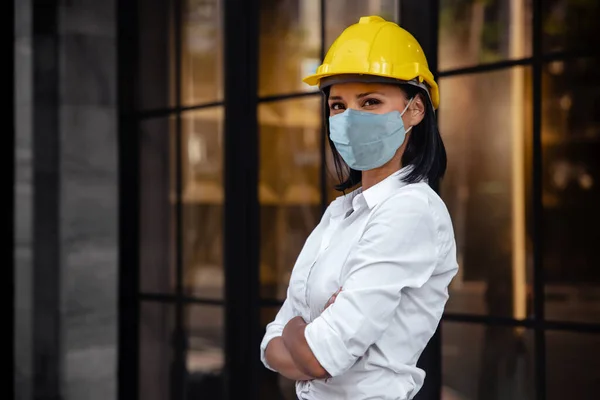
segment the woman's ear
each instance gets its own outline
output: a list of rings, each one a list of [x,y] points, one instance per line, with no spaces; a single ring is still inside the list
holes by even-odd
[[[420,93],[414,99],[409,107],[408,112],[407,111],[409,122],[408,120],[410,126],[415,126],[419,124],[424,118],[425,113],[425,109],[426,109],[423,97]]]

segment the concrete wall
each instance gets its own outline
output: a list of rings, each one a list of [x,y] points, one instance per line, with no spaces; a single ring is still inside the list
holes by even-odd
[[[60,194],[61,250],[61,316],[63,365],[62,386],[64,399],[116,399],[118,259],[118,192],[116,64],[117,47],[116,38],[116,1],[76,0],[62,0],[59,9],[60,106],[59,110],[61,190]]]
[[[20,0],[15,3],[16,38],[15,45],[16,80],[16,204],[15,208],[16,244],[16,331],[15,338],[17,399],[29,399],[54,392],[63,399],[116,399],[118,264],[118,190],[116,65],[116,1],[61,0],[55,9],[36,10],[47,2]],[[56,253],[55,261],[45,255]],[[41,26],[44,34],[35,29]]]
[[[31,392],[33,368],[32,361],[32,250],[33,243],[32,220],[32,198],[33,194],[32,171],[32,20],[31,0],[15,1],[15,124],[16,128],[15,153],[15,254],[15,344],[14,348],[16,364],[15,373],[15,382],[16,400],[31,399]]]

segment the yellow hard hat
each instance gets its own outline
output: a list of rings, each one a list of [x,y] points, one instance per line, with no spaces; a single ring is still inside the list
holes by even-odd
[[[322,65],[317,68],[316,73],[303,79],[304,83],[313,86],[322,85],[322,79],[340,75],[364,75],[408,82],[427,87],[434,109],[439,106],[439,89],[429,68],[426,57],[418,41],[407,31],[397,25],[378,16],[366,16],[360,18],[359,22],[345,29],[332,45],[326,55]]]

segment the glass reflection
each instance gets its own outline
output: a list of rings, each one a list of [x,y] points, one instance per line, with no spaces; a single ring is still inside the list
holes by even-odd
[[[544,229],[544,257],[543,262],[546,280],[546,318],[554,320],[590,322],[600,323],[600,255],[597,250],[597,235],[591,234],[590,229],[600,225],[600,158],[600,77],[598,60],[589,58],[567,62],[557,61],[544,66],[542,101],[543,185]]]
[[[137,70],[137,80],[140,84],[135,85],[137,91],[136,96],[137,106],[140,110],[151,109],[162,109],[175,106],[175,98],[174,41],[174,26],[173,0],[153,0],[151,4],[141,1],[137,3],[137,12],[138,38],[139,44],[136,49],[138,55]]]
[[[474,0],[440,0],[439,29],[439,70],[446,70],[510,59],[517,59],[526,57],[531,55],[531,31],[532,23],[531,0],[486,1]]]
[[[171,164],[174,159],[174,152],[169,150],[173,146],[175,127],[175,117],[144,120],[140,123],[139,188],[140,192],[139,217],[139,246],[140,268],[140,291],[145,292],[163,293],[172,291],[175,286],[174,263],[174,217],[173,192],[174,172]]]
[[[319,95],[310,98],[259,104],[260,143],[259,196],[261,207],[261,277],[263,297],[285,299],[290,273],[297,257],[307,237],[317,224],[321,215],[321,200],[320,187],[321,99]]]
[[[182,29],[181,88],[181,101],[183,105],[191,105],[222,100],[223,96],[223,45],[222,4],[221,0],[185,0],[183,4]]]
[[[183,229],[184,271],[184,286],[188,295],[206,298],[222,298],[224,285],[222,244],[223,238],[223,169],[222,150],[223,108],[213,108],[182,113],[182,173]]]
[[[187,364],[186,391],[186,398],[193,399],[207,398],[216,400],[224,399],[224,342],[224,317],[222,308],[215,306],[199,306],[195,305],[186,307]]]
[[[260,35],[259,44],[260,48],[259,71],[259,96],[265,96],[314,89],[301,82],[303,77],[310,74],[320,64],[321,34],[320,0],[260,0]]]
[[[442,332],[442,366],[443,400],[502,400],[506,399],[517,400],[535,400],[534,379],[534,357],[533,334],[520,328],[509,328],[460,323],[444,322]]]
[[[457,241],[460,270],[450,287],[451,294],[446,311],[473,314],[489,314],[523,319],[529,314],[531,299],[529,287],[529,237],[526,231],[527,182],[526,177],[531,175],[526,160],[531,134],[531,125],[526,117],[532,102],[527,90],[528,71],[520,67],[496,72],[446,78],[441,80],[440,129],[445,142],[449,160],[447,173],[442,185],[441,192],[452,215]]]
[[[362,16],[373,15],[377,15],[389,21],[393,21],[398,22],[398,14],[399,16],[398,5],[399,1],[395,0],[326,0],[326,7],[325,36],[325,49],[326,51],[341,32],[350,25],[357,23]]]
[[[547,400],[558,400],[568,398],[591,399],[596,398],[600,392],[600,381],[597,376],[600,369],[600,335],[554,331],[547,331],[546,336],[546,364]]]
[[[171,371],[173,364],[173,346],[172,348],[174,329],[174,310],[171,304],[151,303],[142,303],[140,307],[139,334],[139,396],[144,399],[151,400],[162,400],[170,398],[171,382]]]
[[[599,30],[598,20],[600,20],[600,8],[597,0],[581,0],[577,1],[563,0],[544,0],[542,3],[543,16],[542,28],[543,30],[543,49],[547,52],[553,52],[569,50],[584,51],[590,54],[597,48],[597,42]]]

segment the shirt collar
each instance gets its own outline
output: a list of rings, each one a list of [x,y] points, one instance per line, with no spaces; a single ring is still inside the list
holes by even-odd
[[[363,191],[362,186],[345,195],[337,197],[331,207],[331,215],[336,216],[343,214],[352,209],[354,200],[361,194],[369,208],[373,208],[379,203],[387,198],[392,192],[407,185],[402,179],[405,176],[413,169],[410,165],[395,172],[380,182],[368,189]]]
[[[363,192],[362,187],[359,187],[353,191],[344,195],[337,197],[334,201],[331,208],[331,213],[333,217],[338,216],[347,212],[353,208],[353,202],[355,198]]]
[[[412,168],[408,166],[395,172],[380,182],[373,186],[362,192],[364,198],[369,208],[372,208],[386,199],[394,192],[407,184],[401,179],[408,174]]]

